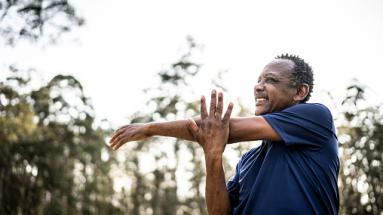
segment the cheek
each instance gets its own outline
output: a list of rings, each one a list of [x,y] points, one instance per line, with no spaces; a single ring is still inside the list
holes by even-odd
[[[283,92],[279,91],[281,92],[277,92],[269,96],[269,100],[265,108],[270,109],[270,111],[278,111],[282,109],[288,105],[289,103],[289,99],[288,95]]]
[[[292,104],[293,98],[288,94],[283,94],[281,93],[279,97],[275,98],[274,102],[272,103],[273,109],[278,110],[278,111],[290,106]]]

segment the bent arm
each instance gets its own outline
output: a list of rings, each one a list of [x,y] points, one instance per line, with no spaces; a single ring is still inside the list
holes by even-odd
[[[277,133],[267,122],[263,117],[259,116],[254,116],[250,117],[239,117],[230,119],[229,128],[229,143],[234,143],[239,142],[261,140],[271,140],[276,141],[281,140],[280,136]],[[186,140],[195,141],[193,136],[188,129],[189,120],[176,120],[178,121],[162,122],[158,123],[156,122],[148,123],[147,126],[148,134],[151,136],[165,136],[178,138]],[[200,119],[194,119],[198,126],[200,123]]]
[[[245,141],[266,140],[278,141],[281,140],[279,135],[262,116],[253,116],[249,117],[243,117],[231,118],[229,127],[230,131],[229,138],[229,143],[241,142]]]

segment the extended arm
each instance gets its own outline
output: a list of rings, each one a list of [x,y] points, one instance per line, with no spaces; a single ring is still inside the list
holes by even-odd
[[[115,150],[117,149],[127,142],[134,141],[143,140],[150,137],[155,136],[164,136],[173,137],[186,140],[195,141],[195,139],[192,135],[188,129],[189,120],[175,120],[177,121],[163,122],[154,122],[138,124],[134,124],[126,125],[118,129],[112,137],[110,141],[111,147]],[[200,121],[196,120],[198,122]]]
[[[142,140],[154,136],[164,136],[173,137],[186,140],[195,141],[195,139],[188,129],[190,122],[189,120],[175,120],[177,121],[161,122],[153,122],[142,124],[132,124],[124,126],[117,130],[110,141],[113,148],[117,149],[125,143],[131,141]],[[251,117],[243,117],[231,118],[229,124],[229,143],[248,141],[261,140],[265,139],[272,140],[280,140],[279,136],[271,126],[266,121],[262,116],[253,116]],[[196,124],[199,126],[202,121],[199,119],[195,119]]]
[[[280,140],[279,136],[274,130],[266,121],[263,117],[259,116],[254,116],[250,117],[243,117],[231,118],[229,124],[229,143],[258,140],[268,139],[269,140]],[[188,120],[177,120],[179,121],[174,121],[158,123],[148,123],[148,132],[149,136],[156,136],[154,135],[174,137],[191,141],[195,141],[194,137],[192,136],[190,132],[187,128],[190,121]],[[196,124],[199,125],[201,120],[199,119],[195,119]]]

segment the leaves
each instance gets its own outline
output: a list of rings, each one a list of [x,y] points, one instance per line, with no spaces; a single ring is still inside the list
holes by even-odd
[[[66,0],[44,0],[46,1],[36,0],[25,1],[17,0],[12,1],[6,0],[0,0],[0,33],[6,44],[11,45],[15,45],[20,40],[26,40],[35,41],[40,40],[45,37],[49,38],[53,43],[62,33],[70,31],[73,27],[84,25],[84,19],[77,14],[77,12],[71,3]],[[14,22],[18,23],[16,26]]]
[[[381,174],[383,170],[382,162],[383,158],[382,154],[383,150],[383,115],[379,111],[380,107],[361,107],[361,103],[365,98],[364,94],[365,88],[359,85],[354,84],[347,88],[348,94],[342,103],[346,109],[343,113],[346,120],[339,129],[339,134],[341,146],[343,150],[340,176],[342,200],[342,214],[381,214],[383,205],[383,178]]]
[[[72,76],[56,76],[45,85],[32,91],[19,90],[29,84],[30,80],[21,78],[19,73],[15,72],[8,80],[0,85],[0,96],[2,102],[0,113],[0,190],[2,194],[0,198],[0,214],[15,214],[19,213],[34,214],[44,213],[49,214],[61,213],[74,214],[93,213],[97,210],[99,214],[108,214],[112,210],[117,209],[111,202],[114,192],[112,187],[113,183],[109,173],[112,160],[102,160],[101,153],[110,153],[105,150],[104,133],[101,129],[93,128],[93,117],[92,108],[83,94],[81,84]],[[78,99],[79,103],[68,100],[66,95],[74,93]],[[59,109],[54,109],[58,102],[62,105]],[[71,110],[71,115],[62,110]],[[62,117],[67,117],[64,121]]]

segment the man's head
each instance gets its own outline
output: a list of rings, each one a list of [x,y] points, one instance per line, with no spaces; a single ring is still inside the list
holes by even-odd
[[[308,101],[311,95],[313,87],[313,73],[311,67],[302,59],[297,56],[285,54],[285,55],[277,56],[275,60],[266,65],[263,71],[259,77],[258,82],[254,89],[254,93],[256,102],[256,116],[279,111],[296,104]]]

